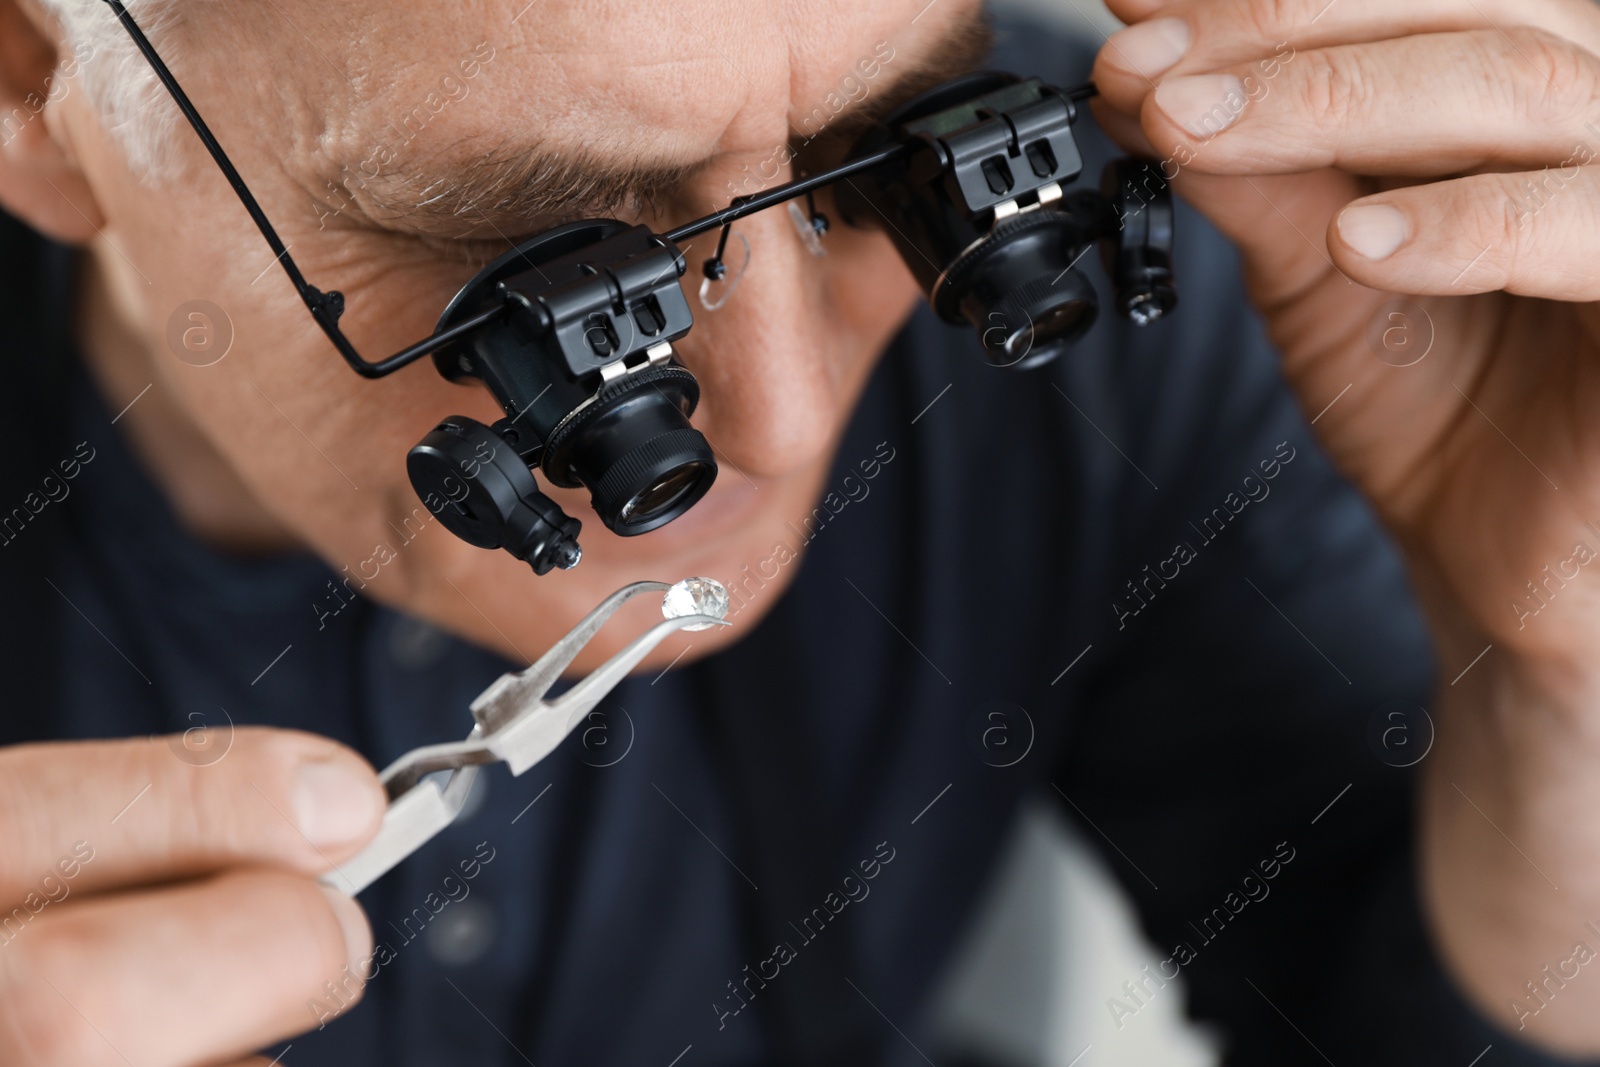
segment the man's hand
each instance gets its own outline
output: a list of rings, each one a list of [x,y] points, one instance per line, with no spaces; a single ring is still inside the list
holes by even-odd
[[[1283,355],[1286,374],[1334,460],[1370,498],[1403,547],[1438,643],[1443,675],[1440,740],[1425,770],[1422,867],[1427,909],[1446,958],[1479,1007],[1531,1040],[1567,1050],[1600,1051],[1600,973],[1571,977],[1575,944],[1600,945],[1584,923],[1600,919],[1600,498],[1600,146],[1600,4],[1581,0],[1111,0],[1115,13],[1134,25],[1109,39],[1096,64],[1097,118],[1128,148],[1163,159],[1176,188],[1242,249],[1250,291]],[[1450,685],[1490,645],[1490,654]]]
[[[330,981],[346,1002],[356,999],[372,940],[364,915],[351,898],[318,887],[314,876],[354,853],[377,829],[386,800],[372,769],[353,753],[325,739],[280,731],[239,729],[220,760],[188,760],[180,739],[29,745],[0,752],[0,1063],[44,1067],[124,1067],[128,1062],[159,1067],[225,1062],[318,1024],[308,1002],[325,1002]]]

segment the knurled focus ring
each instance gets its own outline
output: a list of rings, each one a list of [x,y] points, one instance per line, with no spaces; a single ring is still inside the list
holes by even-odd
[[[561,454],[565,446],[594,418],[606,409],[607,402],[643,387],[659,387],[667,383],[680,388],[688,401],[687,415],[691,415],[697,406],[700,394],[697,379],[686,369],[672,364],[635,371],[603,384],[591,399],[561,422],[547,440],[544,453],[545,462],[541,464],[547,477],[555,484],[572,488],[574,484],[564,471],[551,471],[550,458]]]
[[[638,482],[661,460],[679,451],[679,441],[687,441],[691,448],[696,448],[703,439],[696,429],[685,428],[666,432],[633,449],[609,467],[593,487],[593,496],[600,501],[614,499]]]
[[[1039,209],[1002,220],[985,236],[968,248],[947,268],[936,282],[930,294],[936,311],[948,321],[961,322],[962,318],[957,307],[972,274],[994,248],[1005,241],[1038,228],[1064,229],[1075,225],[1071,217],[1052,209]]]

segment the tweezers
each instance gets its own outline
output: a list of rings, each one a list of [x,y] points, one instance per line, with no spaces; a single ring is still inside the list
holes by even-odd
[[[522,671],[503,674],[469,705],[475,724],[465,741],[417,747],[391,763],[379,776],[391,799],[376,837],[356,855],[320,877],[320,883],[352,895],[362,891],[450,825],[464,807],[480,765],[505,761],[513,775],[523,774],[550,754],[627,674],[668,636],[681,630],[731,625],[718,615],[694,614],[671,617],[664,599],[663,619],[553,701],[544,699],[550,688],[595,634],[623,604],[644,593],[673,590],[667,583],[647,581],[630,584],[608,597],[534,663]],[[440,772],[449,772],[441,786]],[[693,580],[713,585],[710,579]]]

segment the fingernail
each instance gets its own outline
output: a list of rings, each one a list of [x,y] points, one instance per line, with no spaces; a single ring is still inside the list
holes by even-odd
[[[337,890],[325,886],[321,887],[339,923],[345,944],[348,974],[365,982],[369,962],[372,958],[373,940],[369,924],[362,908],[349,896]]]
[[[316,847],[329,847],[353,842],[368,833],[381,816],[383,799],[381,792],[373,787],[370,774],[352,759],[318,759],[302,762],[290,797],[296,823],[302,834]]]
[[[1382,260],[1388,258],[1404,243],[1408,236],[1407,218],[1401,211],[1387,204],[1352,206],[1340,214],[1337,225],[1340,237],[1358,253],[1371,260]]]
[[[1190,47],[1191,33],[1187,23],[1181,19],[1167,17],[1140,23],[1120,31],[1109,38],[1106,45],[1115,62],[1146,77],[1152,78],[1166,71],[1178,62]]]
[[[1156,104],[1173,122],[1181,126],[1192,136],[1203,139],[1211,137],[1234,124],[1242,113],[1247,102],[1242,81],[1233,74],[1213,74],[1171,78],[1161,83],[1154,94]]]

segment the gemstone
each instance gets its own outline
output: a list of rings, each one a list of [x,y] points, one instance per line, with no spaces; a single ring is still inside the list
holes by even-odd
[[[663,617],[673,619],[689,616],[707,616],[719,620],[724,619],[729,608],[729,598],[726,589],[718,582],[710,578],[694,577],[677,582],[663,595],[662,608]],[[688,631],[699,631],[711,628],[711,623],[684,627]]]

